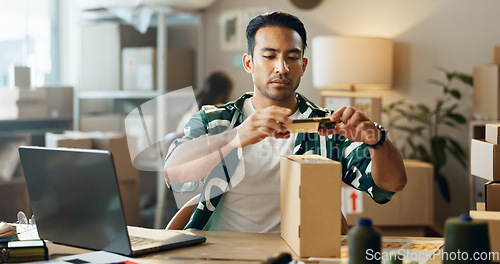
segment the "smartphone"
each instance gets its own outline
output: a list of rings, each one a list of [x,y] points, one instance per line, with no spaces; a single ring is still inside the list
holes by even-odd
[[[332,122],[329,117],[317,117],[313,118],[299,119],[294,119],[292,124],[283,124],[291,133],[316,133],[320,130],[327,129],[327,130],[334,129],[339,122]]]

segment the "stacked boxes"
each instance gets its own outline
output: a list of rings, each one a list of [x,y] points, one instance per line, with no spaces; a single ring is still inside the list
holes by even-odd
[[[478,207],[477,211],[470,211],[471,217],[475,219],[487,220],[488,221],[491,250],[494,252],[500,252],[500,139],[499,141],[500,128],[500,124],[486,124],[486,135],[485,140],[480,140],[472,139],[471,146],[471,173],[476,176],[489,180],[489,182],[485,184],[485,212]]]

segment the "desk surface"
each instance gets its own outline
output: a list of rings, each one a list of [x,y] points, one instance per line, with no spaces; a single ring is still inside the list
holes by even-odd
[[[231,263],[259,263],[263,261],[267,258],[281,252],[287,252],[291,253],[294,259],[299,259],[295,253],[290,249],[285,241],[281,239],[280,234],[266,234],[248,233],[226,232],[192,231],[173,231],[183,233],[199,235],[207,237],[207,241],[202,244],[150,254],[137,258],[148,263]],[[89,250],[82,249],[49,243],[48,242],[49,252],[52,258],[68,254],[78,254],[92,252]],[[442,240],[441,238],[408,238],[413,239],[433,241]],[[312,261],[305,261],[308,259],[300,259],[309,263],[330,263],[332,262]],[[441,263],[438,261],[433,261],[427,263]],[[164,230],[158,230],[158,232],[164,232]]]

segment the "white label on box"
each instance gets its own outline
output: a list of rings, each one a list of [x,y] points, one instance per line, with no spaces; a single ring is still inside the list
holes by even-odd
[[[354,214],[363,213],[363,193],[351,187],[342,187],[342,212],[345,214]]]

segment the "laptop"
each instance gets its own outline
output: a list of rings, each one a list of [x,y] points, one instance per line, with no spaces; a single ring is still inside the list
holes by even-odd
[[[161,230],[161,240],[151,238],[151,228],[141,232],[134,232],[135,237],[131,237],[127,228],[114,165],[112,155],[109,151],[81,149],[34,147],[21,146],[19,151],[31,205],[36,221],[39,237],[56,243],[95,250],[102,250],[129,256],[136,256],[148,253],[198,244],[206,241],[206,237]]]

